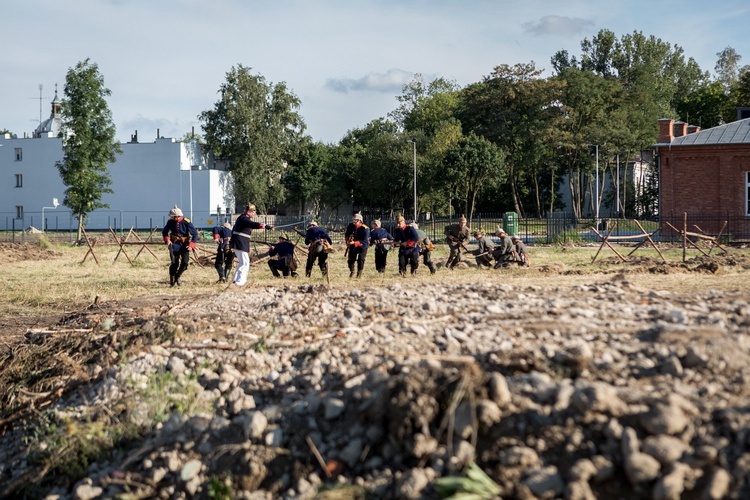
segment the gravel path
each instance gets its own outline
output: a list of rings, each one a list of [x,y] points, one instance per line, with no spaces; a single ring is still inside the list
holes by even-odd
[[[311,498],[327,489],[347,498],[434,498],[457,488],[479,488],[480,498],[746,498],[750,496],[750,418],[747,380],[750,374],[750,307],[747,295],[713,291],[684,294],[641,290],[624,280],[556,288],[435,284],[424,290],[405,281],[387,287],[346,290],[289,282],[289,286],[226,291],[210,297],[158,297],[125,303],[104,304],[68,318],[54,329],[26,336],[38,343],[77,328],[90,329],[102,346],[100,360],[83,366],[91,381],[67,392],[46,411],[54,422],[90,423],[106,416],[140,426],[144,434],[114,454],[88,463],[81,480],[67,482],[70,476],[56,475],[51,498],[109,498],[126,493],[163,498],[215,497],[223,492],[232,498]],[[0,439],[0,479],[9,498],[28,486],[37,470],[31,457],[40,454],[39,440],[23,441],[29,430],[11,426]],[[176,384],[162,397],[180,395],[186,406],[165,414],[158,425],[146,391],[159,376]],[[120,362],[112,337],[142,340],[138,354]],[[487,481],[447,479],[465,475],[473,461],[491,478]]]

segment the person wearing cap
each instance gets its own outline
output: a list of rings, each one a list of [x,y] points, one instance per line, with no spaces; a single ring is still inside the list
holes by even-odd
[[[256,215],[256,206],[250,203],[245,206],[244,212],[237,218],[232,229],[230,244],[237,258],[238,265],[233,277],[233,281],[236,286],[244,286],[247,282],[250,263],[249,255],[251,234],[253,230],[258,229],[271,230],[273,227],[264,223],[252,220]]]
[[[399,216],[396,220],[397,226],[393,233],[394,245],[398,245],[399,267],[399,273],[402,277],[406,276],[407,263],[411,270],[411,275],[416,275],[419,263],[418,259],[420,251],[419,242],[419,236],[416,229],[412,226],[407,225],[404,217]]]
[[[366,257],[370,242],[370,232],[369,227],[365,225],[361,214],[358,213],[353,215],[352,222],[355,228],[349,238],[348,249],[348,257],[347,261],[350,272],[349,278],[354,278],[355,268],[356,261],[356,277],[360,278],[363,274]]]
[[[217,283],[226,282],[231,271],[234,257],[234,254],[230,247],[230,243],[232,232],[232,225],[226,221],[222,226],[217,225],[213,227],[212,232],[213,238],[217,245],[215,264],[215,268],[219,277]]]
[[[418,244],[420,248],[420,254],[423,259],[423,264],[429,269],[431,274],[435,274],[436,268],[431,258],[431,254],[435,247],[433,243],[425,231],[421,230],[415,221],[411,225],[417,232],[419,239]]]
[[[478,230],[473,233],[479,247],[474,252],[476,264],[480,268],[485,267],[490,268],[492,265],[492,252],[495,246],[493,241],[480,230]]]
[[[305,235],[305,242],[308,246],[308,255],[306,263],[305,275],[309,278],[316,260],[324,277],[328,274],[327,260],[328,254],[331,250],[332,241],[326,230],[318,226],[317,221],[311,221],[308,226]]]
[[[190,251],[196,247],[198,236],[197,230],[191,222],[185,219],[182,211],[175,204],[169,213],[169,218],[162,231],[164,243],[169,246],[170,252],[171,263],[169,267],[170,283],[170,287],[181,286],[181,277],[188,267],[190,256]]]
[[[268,261],[268,265],[275,277],[279,278],[283,274],[284,277],[288,277],[291,273],[291,277],[297,277],[296,268],[296,264],[294,258],[295,245],[289,241],[286,236],[280,235],[278,238],[279,242],[270,248],[269,256],[274,257],[275,255],[278,259],[272,259]]]
[[[444,232],[450,252],[446,265],[449,269],[453,269],[461,260],[461,249],[466,250],[465,245],[468,242],[470,234],[467,225],[467,219],[462,215],[458,223],[446,226]]]
[[[519,266],[522,266],[526,268],[530,267],[527,249],[525,245],[521,239],[518,235],[513,235],[511,239],[513,243],[513,254],[515,262],[517,262]]]
[[[393,241],[392,235],[382,227],[381,221],[379,219],[375,219],[372,223],[373,228],[370,232],[370,243],[375,249],[375,266],[378,273],[383,274],[386,269],[388,252],[390,247],[386,245]]]
[[[500,239],[499,243],[495,248],[492,255],[496,263],[494,267],[496,269],[503,267],[507,267],[509,262],[513,260],[513,244],[511,238],[506,233],[502,227],[498,227],[497,232],[494,234]]]
[[[354,223],[354,219],[358,214],[361,218],[361,212],[355,209],[352,214],[352,220],[346,227],[344,236],[346,245],[348,246],[351,240],[352,234],[356,231],[356,227]]]

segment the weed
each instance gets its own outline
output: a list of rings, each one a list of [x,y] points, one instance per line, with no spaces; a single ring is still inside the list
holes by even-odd
[[[172,413],[178,413],[184,415],[191,415],[203,411],[210,412],[213,402],[200,397],[202,390],[194,377],[178,378],[172,372],[163,371],[151,375],[145,382],[138,381],[131,379],[130,383],[134,386],[138,405],[138,420],[143,423],[150,422],[161,423],[166,422]]]
[[[223,479],[215,476],[209,477],[207,495],[209,499],[226,500],[230,500],[232,498],[231,476],[228,476]]]

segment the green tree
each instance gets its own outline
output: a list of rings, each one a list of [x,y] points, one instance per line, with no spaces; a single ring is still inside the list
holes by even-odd
[[[287,193],[287,201],[297,202],[301,214],[307,213],[307,202],[312,203],[312,213],[319,214],[321,206],[321,194],[326,170],[330,160],[331,148],[321,142],[306,141],[298,158],[290,164],[285,174],[283,182]]]
[[[463,138],[446,152],[444,160],[444,174],[447,182],[453,185],[455,190],[459,192],[465,202],[464,210],[469,220],[473,218],[474,209],[477,197],[481,190],[490,184],[499,180],[503,173],[503,166],[504,154],[500,149],[485,138],[472,133],[468,136]]]
[[[80,240],[85,217],[93,210],[109,207],[101,201],[104,193],[112,193],[107,165],[116,161],[116,154],[122,152],[120,144],[115,138],[116,130],[105,98],[112,94],[104,85],[104,80],[96,64],[87,59],[67,71],[62,107],[63,139],[63,160],[56,163],[63,182],[67,187],[63,203],[78,217],[78,240]]]
[[[251,68],[239,65],[229,71],[219,91],[220,97],[213,109],[202,112],[199,116],[204,131],[206,143],[215,156],[229,161],[229,169],[233,174],[235,182],[235,198],[238,202],[251,201],[264,210],[284,199],[282,180],[287,165],[295,160],[303,144],[305,124],[298,112],[300,100],[288,90],[285,83],[272,84],[267,82],[263,76],[251,74]]]
[[[717,54],[718,59],[714,69],[716,73],[716,80],[721,83],[727,92],[738,82],[740,74],[740,69],[739,62],[742,58],[732,46],[728,46]]]
[[[697,125],[703,128],[711,128],[734,119],[734,107],[728,94],[722,82],[714,81],[705,84],[688,94],[678,101],[676,108],[679,117],[686,122]]]
[[[504,150],[507,170],[506,177],[514,208],[522,217],[525,213],[524,201],[535,206],[537,212],[541,211],[540,190],[537,183],[539,176],[549,174],[538,170],[543,167],[538,161],[542,154],[542,150],[554,135],[560,118],[559,99],[560,83],[553,80],[540,78],[541,71],[532,62],[527,64],[505,65],[497,66],[490,76],[485,77],[482,82],[470,85],[462,91],[457,115],[461,122],[465,134],[473,132],[486,138]]]

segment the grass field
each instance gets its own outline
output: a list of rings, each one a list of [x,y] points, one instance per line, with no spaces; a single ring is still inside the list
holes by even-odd
[[[666,290],[686,292],[709,289],[734,290],[750,290],[748,283],[750,251],[732,249],[729,254],[714,250],[709,258],[694,250],[687,252],[688,262],[682,263],[682,248],[662,249],[666,265],[653,248],[640,249],[623,263],[607,248],[602,250],[596,261],[591,262],[599,246],[529,247],[532,268],[528,269],[516,268],[497,270],[477,269],[472,255],[464,256],[464,264],[450,272],[442,266],[447,256],[447,247],[439,244],[432,257],[439,270],[432,276],[422,264],[416,277],[400,278],[397,273],[397,253],[390,253],[386,275],[378,275],[374,268],[374,254],[369,252],[364,277],[351,280],[341,246],[329,256],[330,286],[353,288],[398,284],[425,288],[427,294],[432,282],[474,283],[478,286],[494,283],[503,283],[519,287],[530,286],[558,287],[620,278],[649,290]],[[7,314],[33,314],[62,313],[89,305],[98,300],[120,300],[155,294],[166,295],[217,294],[236,287],[216,283],[217,276],[211,261],[202,265],[193,262],[183,277],[181,287],[170,288],[168,284],[168,253],[165,247],[151,246],[154,256],[144,250],[131,264],[116,245],[95,247],[98,266],[90,255],[82,262],[89,247],[49,243],[43,240],[23,246],[26,260],[14,260],[7,255],[8,245],[0,248],[1,285],[0,302]],[[326,284],[318,268],[314,268],[311,278],[274,279],[265,261],[261,261],[251,267],[247,288],[279,285]],[[696,268],[707,259],[716,260],[718,268],[711,271]],[[133,259],[139,247],[126,247],[129,257]],[[300,254],[300,275],[304,276],[304,255]],[[632,248],[622,247],[619,252],[626,256]],[[213,251],[214,244],[202,245],[205,250]],[[209,257],[210,253],[201,251],[199,255]]]

